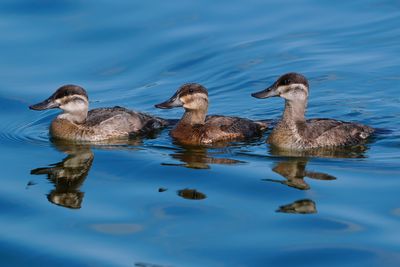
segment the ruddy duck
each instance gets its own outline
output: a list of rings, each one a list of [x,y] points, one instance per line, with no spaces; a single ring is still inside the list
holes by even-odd
[[[168,122],[160,118],[143,113],[134,111],[121,107],[103,108],[99,108],[88,111],[88,96],[86,92],[82,87],[75,85],[66,85],[61,87],[47,99],[40,103],[28,107],[34,110],[43,110],[57,108],[61,108],[64,112],[58,116],[52,122],[49,130],[51,135],[56,138],[80,141],[102,141],[116,138],[127,137],[132,134],[146,134],[162,127],[168,124]]]
[[[253,97],[260,98],[265,98],[278,96],[285,99],[285,109],[282,118],[268,137],[267,142],[278,147],[289,149],[310,149],[324,147],[332,147],[354,145],[358,144],[364,141],[374,132],[373,128],[361,124],[341,121],[330,119],[315,119],[305,120],[305,113],[309,91],[309,85],[307,80],[303,75],[296,73],[287,73],[282,76],[268,88],[262,91],[252,94]]]
[[[206,116],[208,108],[208,93],[205,87],[199,84],[192,83],[182,85],[173,96],[168,100],[162,103],[155,105],[155,107],[163,109],[168,109],[176,107],[183,107],[185,111],[184,115],[170,133],[173,138],[184,144],[207,144],[224,141],[231,141],[244,139],[254,137],[259,135],[267,128],[267,124],[263,122],[257,122],[242,118],[237,117],[217,116]]]

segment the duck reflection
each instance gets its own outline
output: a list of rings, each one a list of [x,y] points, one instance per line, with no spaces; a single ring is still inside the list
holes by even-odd
[[[302,199],[286,205],[280,206],[277,212],[285,213],[304,214],[310,214],[317,213],[316,205],[315,202],[309,199]]]
[[[364,158],[368,147],[364,145],[358,145],[356,146],[346,147],[324,148],[308,150],[286,150],[271,146],[269,151],[271,155],[283,157],[290,157],[283,161],[276,164],[272,170],[285,178],[287,180],[264,179],[267,181],[278,182],[302,190],[307,190],[311,188],[304,180],[305,177],[318,180],[334,180],[337,178],[326,173],[310,171],[305,168],[311,156],[312,157],[331,158]]]
[[[304,180],[305,177],[318,180],[334,180],[337,178],[326,173],[316,172],[306,170],[306,167],[308,160],[307,158],[292,158],[285,161],[277,163],[272,170],[285,178],[285,180],[263,179],[265,181],[277,182],[282,184],[302,190],[307,190],[311,188]]]
[[[226,151],[227,147],[212,147],[212,148],[201,146],[195,146],[177,145],[178,149],[174,153],[170,154],[171,157],[180,161],[184,164],[178,164],[164,163],[161,165],[176,166],[181,166],[189,168],[200,169],[209,169],[211,164],[222,164],[231,165],[245,162],[233,159],[218,157],[218,155],[222,155],[228,152]]]
[[[365,145],[357,145],[355,146],[338,147],[328,148],[320,148],[305,150],[296,150],[284,149],[273,146],[270,146],[269,149],[270,154],[275,156],[294,157],[309,157],[332,158],[365,158],[365,153],[369,148]]]
[[[84,195],[85,194],[79,190],[86,178],[92,165],[94,157],[89,145],[83,145],[56,141],[52,143],[59,150],[69,155],[62,160],[62,161],[43,168],[38,168],[31,170],[31,175],[47,175],[47,179],[54,184],[55,188],[48,194],[48,200],[52,203],[61,206],[73,209],[80,209]]]
[[[310,185],[305,180],[305,178],[310,178],[316,180],[333,180],[337,179],[336,177],[326,173],[307,170],[307,164],[311,157],[330,158],[365,158],[365,152],[367,151],[368,147],[364,145],[359,145],[355,146],[349,147],[325,148],[299,151],[300,150],[289,150],[281,149],[271,146],[269,151],[271,155],[276,156],[283,157],[283,160],[275,164],[272,170],[285,178],[284,180],[268,179],[263,180],[280,183],[301,190],[310,190]],[[284,205],[279,207],[277,212],[301,214],[308,214],[317,213],[317,211],[315,202],[309,199],[302,199],[286,205]]]
[[[177,194],[181,197],[186,199],[195,200],[202,200],[206,198],[206,196],[205,194],[200,192],[195,189],[181,189],[183,190],[178,190]]]

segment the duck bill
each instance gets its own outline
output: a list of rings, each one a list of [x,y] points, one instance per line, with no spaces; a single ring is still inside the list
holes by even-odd
[[[181,107],[183,106],[183,102],[181,101],[177,95],[172,96],[170,99],[166,101],[155,105],[156,108],[165,109],[169,109],[177,107]]]
[[[49,98],[39,103],[29,106],[30,109],[35,110],[44,110],[49,109],[58,108],[60,105],[52,100],[52,99]]]
[[[260,98],[260,99],[264,98],[275,97],[280,95],[276,89],[275,84],[273,84],[273,85],[267,88],[266,89],[259,92],[253,93],[250,95],[256,98]]]

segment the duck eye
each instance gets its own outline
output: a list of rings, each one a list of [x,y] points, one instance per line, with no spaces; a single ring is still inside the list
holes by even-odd
[[[189,90],[189,93],[193,93],[194,91],[191,87]]]
[[[287,85],[290,84],[291,80],[290,82],[290,79],[286,79],[283,81],[283,85]]]

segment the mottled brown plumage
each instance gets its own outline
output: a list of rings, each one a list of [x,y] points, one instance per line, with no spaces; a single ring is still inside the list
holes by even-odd
[[[285,109],[282,118],[273,130],[267,140],[268,143],[280,147],[290,149],[311,149],[325,147],[331,147],[355,145],[363,142],[375,131],[371,127],[356,123],[340,121],[331,119],[315,119],[305,120],[305,114],[309,89],[308,81],[303,75],[295,73],[289,73],[282,76],[272,85],[268,88],[260,92],[251,95],[257,98],[263,98],[279,96],[285,99]]]
[[[206,116],[208,108],[208,92],[204,87],[198,84],[193,83],[191,84],[186,84],[179,88],[177,92],[168,100],[155,106],[158,108],[163,108],[184,107],[185,113],[181,119],[170,133],[173,138],[184,144],[209,144],[219,142],[241,140],[258,136],[267,128],[267,124],[263,122],[256,122],[244,118],[223,116]]]
[[[51,96],[43,102],[30,106],[31,109],[37,110],[41,110],[53,108],[59,108],[65,111],[52,121],[50,128],[50,133],[53,137],[63,139],[94,142],[120,138],[125,138],[133,134],[146,134],[166,126],[168,122],[160,118],[143,113],[130,110],[122,107],[102,108],[95,109],[88,111],[88,98],[85,90],[78,86],[72,85],[68,85],[60,88]]]

